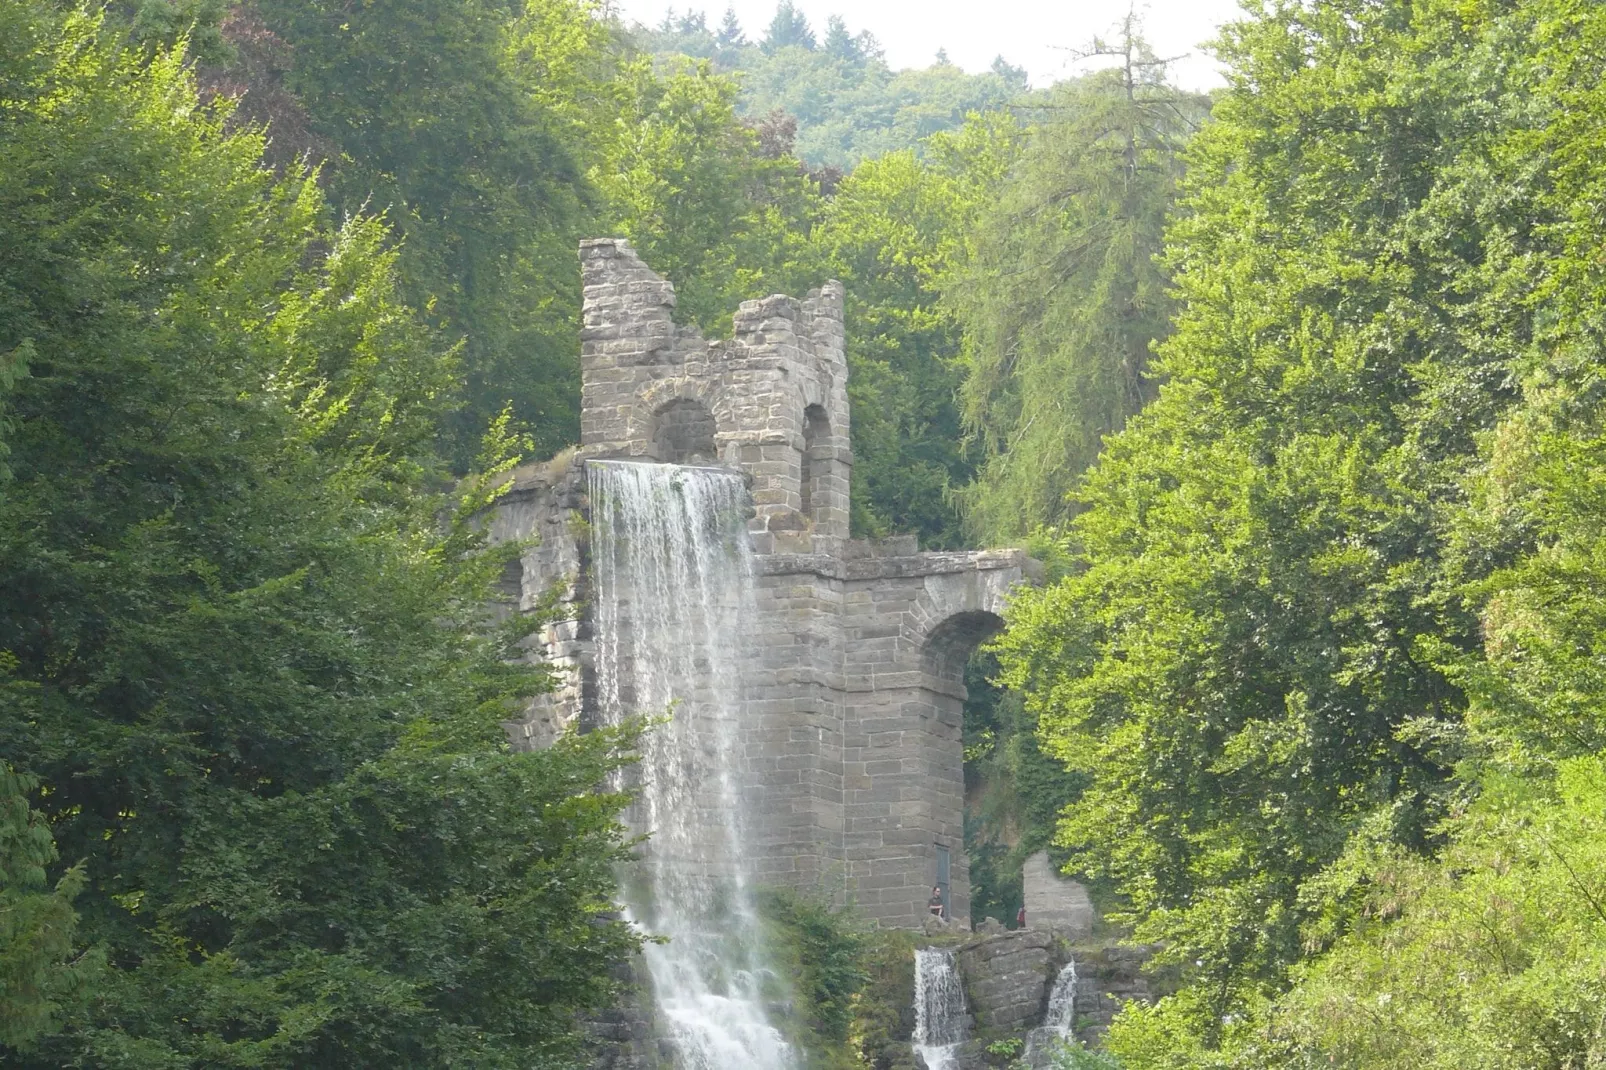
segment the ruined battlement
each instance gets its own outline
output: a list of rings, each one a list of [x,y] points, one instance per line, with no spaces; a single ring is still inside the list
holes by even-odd
[[[650,459],[670,463],[715,463],[741,469],[750,476],[756,531],[809,531],[822,537],[844,539],[848,536],[848,491],[851,467],[844,345],[844,289],[834,280],[800,300],[782,294],[743,303],[735,314],[732,339],[708,341],[695,329],[672,322],[675,295],[672,285],[651,271],[623,238],[586,241],[580,247],[583,283],[581,447],[588,455]]]
[[[582,442],[572,455],[518,470],[492,521],[492,537],[528,541],[519,573],[508,581],[508,597],[524,612],[545,606],[556,586],[559,611],[539,635],[540,656],[559,671],[559,686],[507,727],[517,746],[539,746],[596,709],[594,615],[588,586],[590,505],[585,467],[594,458],[724,466],[744,473],[750,490],[757,612],[754,654],[743,675],[744,818],[752,828],[753,871],[765,882],[821,890],[849,899],[883,926],[921,926],[933,883],[944,885],[953,917],[969,917],[968,865],[963,851],[963,669],[972,650],[1000,626],[1011,588],[1028,579],[1034,566],[1020,550],[921,553],[911,535],[869,542],[849,538],[850,453],[842,287],[833,281],[801,299],[777,295],[741,305],[732,339],[711,341],[672,320],[675,290],[641,261],[625,240],[583,242]]]

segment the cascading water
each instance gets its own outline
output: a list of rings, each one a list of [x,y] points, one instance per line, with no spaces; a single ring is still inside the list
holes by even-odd
[[[1057,976],[1051,991],[1043,1026],[1028,1033],[1025,1060],[1029,1066],[1039,1065],[1039,1056],[1047,1056],[1057,1047],[1073,1038],[1075,1022],[1075,990],[1077,982],[1075,959],[1067,962]]]
[[[684,1070],[791,1070],[797,1058],[765,1014],[766,985],[776,981],[764,965],[763,940],[743,868],[739,762],[744,662],[755,619],[745,483],[740,475],[726,470],[642,463],[589,461],[587,466],[592,508],[597,692],[602,720],[614,724],[631,715],[669,715],[643,739],[631,824],[650,837],[622,883],[629,917],[668,943],[646,945],[644,953],[659,1014]]]
[[[953,953],[949,951],[929,948],[915,950],[915,1001],[916,1025],[912,1046],[930,1070],[952,1070],[956,1065],[958,1048],[967,1039],[965,996]]]
[[[1074,1028],[1075,1020],[1075,989],[1078,980],[1075,959],[1067,962],[1058,975],[1051,991],[1044,1027],[1061,1036],[1069,1036]]]

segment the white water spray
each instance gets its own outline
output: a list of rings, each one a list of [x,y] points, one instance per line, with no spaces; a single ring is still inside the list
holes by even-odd
[[[915,1001],[916,1025],[912,1045],[930,1070],[952,1070],[956,1065],[958,1048],[967,1039],[966,1006],[962,984],[952,951],[926,948],[915,951]]]
[[[776,977],[766,969],[761,928],[752,906],[742,847],[740,783],[743,676],[755,619],[745,483],[739,474],[719,469],[641,463],[588,461],[591,500],[595,586],[596,678],[601,718],[614,725],[630,715],[670,715],[643,738],[632,826],[651,835],[623,884],[628,914],[649,933],[669,939],[643,950],[659,1014],[677,1053],[680,1070],[791,1070],[798,1060],[765,1014],[765,995],[775,995]]]
[[[1048,1054],[1074,1037],[1075,1017],[1075,990],[1077,982],[1075,959],[1067,962],[1057,976],[1051,991],[1043,1026],[1032,1030],[1028,1035],[1025,1060],[1030,1067],[1039,1065],[1040,1057]]]

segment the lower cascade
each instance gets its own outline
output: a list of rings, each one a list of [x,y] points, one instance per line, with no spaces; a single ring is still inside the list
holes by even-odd
[[[764,940],[745,871],[740,791],[743,672],[755,618],[745,481],[739,474],[720,469],[649,463],[590,461],[587,466],[594,535],[597,706],[602,722],[616,725],[632,715],[667,715],[667,722],[650,728],[642,743],[631,826],[649,836],[622,884],[627,913],[643,930],[668,942],[647,945],[643,952],[660,1021],[682,1070],[792,1070],[798,1058],[766,1014],[766,1000],[780,997],[778,977],[766,965]]]
[[[1039,1056],[1050,1053],[1060,1044],[1073,1039],[1075,1024],[1075,991],[1077,983],[1076,963],[1073,958],[1060,971],[1052,987],[1043,1026],[1031,1031],[1028,1037],[1025,1055],[1028,1065],[1037,1066]]]
[[[929,1070],[952,1070],[957,1064],[957,1050],[967,1038],[967,1016],[964,991],[952,951],[927,948],[915,951],[915,986],[914,1007],[917,1018],[912,1047]]]

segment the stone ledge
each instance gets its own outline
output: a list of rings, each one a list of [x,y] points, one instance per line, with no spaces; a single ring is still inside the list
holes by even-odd
[[[823,553],[798,554],[788,553],[759,554],[756,559],[760,575],[810,574],[843,581],[917,578],[934,575],[1016,569],[1029,574],[1029,558],[1023,549],[947,552],[927,552],[905,556],[846,559]]]

